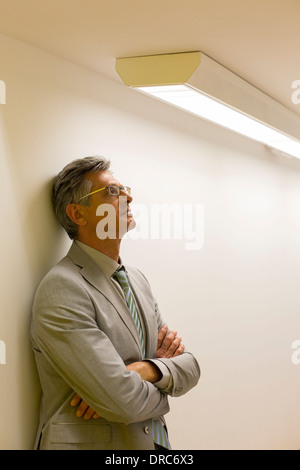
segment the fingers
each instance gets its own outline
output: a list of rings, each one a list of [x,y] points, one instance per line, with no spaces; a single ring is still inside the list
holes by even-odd
[[[76,416],[78,417],[82,417],[86,420],[88,420],[92,417],[95,419],[99,418],[99,415],[91,408],[89,406],[85,401],[81,399],[81,398],[77,393],[72,399],[70,403],[71,406],[74,407],[78,405],[79,405],[76,411]]]
[[[168,357],[173,357],[175,354],[178,355],[178,349],[181,343],[182,338],[178,337],[175,334],[174,338],[170,344],[170,345],[167,352],[168,354],[167,358]],[[172,332],[174,336],[174,334],[176,333]]]
[[[75,395],[72,399],[70,403],[71,406],[73,407],[77,406],[80,402],[81,401],[81,397],[77,394],[75,394]]]
[[[160,349],[164,340],[165,337],[168,331],[168,329],[167,325],[164,325],[160,330],[158,334],[157,349]]]
[[[86,402],[82,400],[81,401],[76,411],[76,416],[79,417],[83,417],[87,411],[87,416],[89,416],[88,409],[89,408]]]
[[[174,353],[173,357],[179,356],[179,355],[183,354],[183,353],[185,349],[185,348],[184,344],[180,343],[178,347]]]
[[[182,339],[179,337],[177,337],[177,331],[171,331],[167,334],[166,334],[168,330],[167,325],[161,328],[158,334],[158,344],[156,358],[169,358],[177,356],[184,352],[184,346],[181,342]]]

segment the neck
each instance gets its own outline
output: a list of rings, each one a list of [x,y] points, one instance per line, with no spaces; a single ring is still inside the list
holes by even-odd
[[[91,240],[87,239],[84,237],[79,237],[78,235],[77,240],[99,251],[112,259],[117,262],[119,261],[120,247],[121,243],[121,239],[109,239],[101,240],[97,238],[96,240]]]

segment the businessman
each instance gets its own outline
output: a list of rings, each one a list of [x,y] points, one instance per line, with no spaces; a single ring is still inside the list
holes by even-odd
[[[36,292],[33,307],[31,335],[42,391],[39,426],[35,445],[35,449],[114,450],[171,448],[164,415],[169,411],[168,396],[179,397],[196,385],[200,376],[200,369],[197,361],[191,353],[186,351],[176,331],[169,331],[163,320],[148,282],[139,270],[123,264],[120,254],[121,241],[126,231],[134,227],[135,223],[129,206],[132,201],[131,190],[119,182],[110,171],[110,163],[104,158],[87,157],[70,163],[58,174],[53,186],[53,203],[56,216],[73,242],[68,254],[43,278]]]

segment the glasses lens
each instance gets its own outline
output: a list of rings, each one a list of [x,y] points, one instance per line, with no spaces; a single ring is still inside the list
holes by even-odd
[[[120,188],[117,186],[111,185],[113,186],[108,186],[109,193],[114,196],[117,195],[121,194],[120,193]]]
[[[112,186],[108,186],[109,194],[113,196],[119,196],[121,191],[125,191],[126,193],[130,195],[131,193],[131,188],[130,188],[126,186],[119,186],[121,187],[114,185],[110,185]]]

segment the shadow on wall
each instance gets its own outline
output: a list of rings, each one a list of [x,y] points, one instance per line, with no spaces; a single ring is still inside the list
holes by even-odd
[[[2,345],[1,362],[0,412],[1,416],[0,445],[1,449],[23,449],[32,448],[37,422],[40,391],[30,340],[30,325],[32,301],[37,284],[53,260],[53,253],[57,253],[58,240],[62,239],[52,210],[50,197],[52,182],[48,182],[43,188],[38,186],[32,180],[30,192],[24,191],[23,185],[33,173],[28,168],[28,174],[19,174],[14,170],[18,158],[22,158],[23,154],[13,153],[6,132],[5,122],[1,113],[0,154],[0,164],[2,180],[1,192],[3,223],[0,237],[2,249],[1,280],[1,305],[0,328]]]
[[[32,432],[30,448],[33,448],[39,413],[40,395],[40,386],[34,356],[31,348],[30,337],[31,309],[36,289],[41,280],[49,270],[66,253],[62,243],[65,240],[64,231],[57,222],[52,205],[51,196],[53,182],[53,178],[43,185],[39,187],[37,191],[31,194],[31,199],[27,200],[26,209],[22,214],[21,227],[23,236],[24,248],[27,260],[27,268],[31,275],[31,280],[30,297],[28,300],[28,306],[26,310],[26,324],[20,332],[20,336],[24,336],[23,341],[20,342],[19,351],[18,371],[17,372],[18,380],[24,385],[19,388],[23,390],[19,395],[19,402],[23,407],[24,395],[23,396],[24,386],[27,387],[27,394],[32,397],[31,407],[35,411],[31,418],[31,426],[28,425],[28,417],[26,413],[20,411],[20,430],[22,433],[22,441],[25,442],[29,440],[28,432]],[[24,361],[27,361],[27,368],[24,367]],[[24,343],[28,343],[28,348]],[[62,249],[64,252],[60,255]]]
[[[46,273],[60,258],[63,236],[66,233],[58,223],[52,206],[51,195],[53,179],[51,179],[35,193],[27,205],[23,215],[22,228],[27,255],[33,281],[39,283],[41,279]]]

